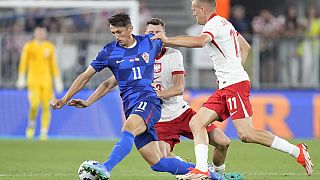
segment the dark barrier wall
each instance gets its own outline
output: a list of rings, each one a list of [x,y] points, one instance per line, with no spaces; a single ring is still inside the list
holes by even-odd
[[[267,129],[280,136],[286,138],[320,138],[320,92],[310,91],[259,91],[252,94],[251,98],[254,114],[253,118],[254,126],[258,129]],[[119,93],[114,91],[85,110],[66,106],[59,110],[52,111],[52,117],[51,126],[49,132],[49,137],[76,138],[115,138],[119,137],[123,121],[124,121]],[[27,125],[28,109],[27,92],[15,90],[0,90],[0,97],[1,102],[0,109],[0,137],[23,137]],[[210,95],[212,91],[186,91],[185,97],[196,111]],[[236,139],[237,135],[230,119],[222,123],[214,123],[224,130],[229,137]],[[82,91],[75,96],[77,98],[86,98],[93,92],[88,90]],[[40,120],[38,115],[37,122],[37,129],[36,134],[39,134]]]

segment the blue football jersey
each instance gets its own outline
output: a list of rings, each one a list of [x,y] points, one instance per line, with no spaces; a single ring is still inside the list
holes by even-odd
[[[92,67],[98,72],[107,67],[112,71],[118,83],[121,98],[122,98],[124,110],[125,112],[134,106],[138,102],[146,98],[158,98],[151,85],[153,81],[154,73],[154,62],[155,58],[161,50],[162,46],[162,42],[159,40],[149,40],[154,35],[149,34],[147,35],[133,35],[137,42],[135,46],[131,48],[124,48],[116,41],[109,43],[101,50],[100,50],[91,64]]]

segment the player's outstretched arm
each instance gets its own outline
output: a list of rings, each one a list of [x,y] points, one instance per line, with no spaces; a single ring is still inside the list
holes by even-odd
[[[171,38],[166,37],[164,33],[161,32],[156,34],[151,38],[152,40],[157,39],[161,39],[162,42],[166,45],[173,46],[177,46],[193,48],[199,48],[204,47],[207,43],[211,41],[211,37],[210,36],[206,34],[202,34],[199,36],[183,36],[169,37]]]
[[[85,72],[81,73],[73,83],[67,92],[62,99],[57,99],[53,98],[50,102],[50,107],[53,109],[59,109],[63,107],[75,94],[81,90],[90,79],[96,72],[96,70],[90,65]]]
[[[89,106],[98,100],[102,97],[104,96],[109,92],[116,86],[117,86],[117,82],[114,76],[111,76],[111,77],[100,84],[100,85],[95,91],[87,100],[77,99],[73,99],[68,102],[68,106],[74,106],[78,108],[85,108]]]
[[[243,64],[245,63],[251,48],[251,46],[249,44],[240,33],[238,36],[238,40],[240,48],[241,58],[241,63]]]

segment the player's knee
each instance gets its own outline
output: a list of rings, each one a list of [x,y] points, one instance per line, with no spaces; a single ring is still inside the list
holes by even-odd
[[[222,140],[218,145],[220,149],[227,149],[230,145],[230,139],[226,137],[222,139]]]
[[[30,106],[31,111],[37,111],[39,106],[39,103],[31,103]]]
[[[122,129],[122,131],[127,131],[131,133],[136,136],[142,134],[146,129],[146,125],[144,124],[138,123],[131,121],[126,121]]]
[[[196,132],[200,129],[201,129],[202,126],[201,125],[197,119],[193,117],[189,122],[189,126],[192,132]]]
[[[42,107],[43,111],[50,111],[50,107],[48,103],[47,104],[43,104]]]
[[[214,146],[219,149],[224,150],[228,149],[228,148],[230,145],[230,139],[227,137],[219,137],[219,141],[218,142],[213,140],[210,140],[210,144]]]

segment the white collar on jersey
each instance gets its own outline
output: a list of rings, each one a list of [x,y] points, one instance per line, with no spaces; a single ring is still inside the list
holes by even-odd
[[[127,47],[128,48],[132,48],[136,46],[137,42],[136,38],[134,42],[131,46]]]

